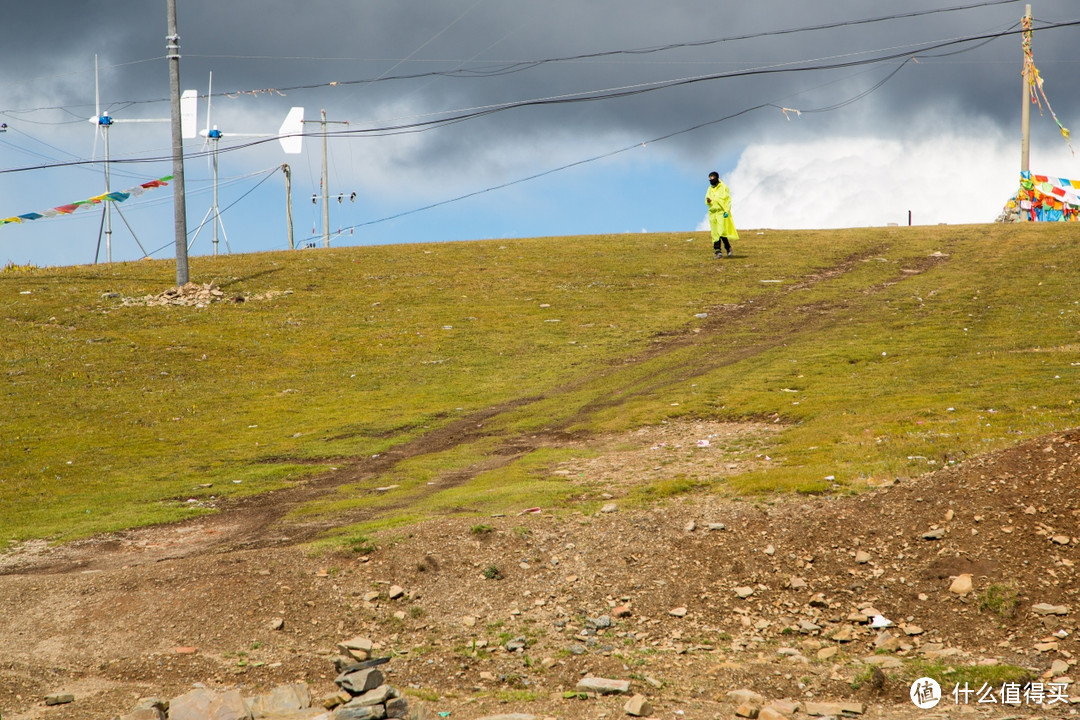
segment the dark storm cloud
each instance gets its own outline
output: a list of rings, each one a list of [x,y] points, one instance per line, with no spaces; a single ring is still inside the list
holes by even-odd
[[[1013,35],[959,55],[936,59],[918,49],[920,43],[1006,30],[1020,20],[1022,3],[656,52],[551,63],[496,77],[384,79],[427,72],[487,68],[504,63],[703,40],[841,22],[942,6],[925,0],[905,2],[759,0],[753,3],[689,1],[659,5],[643,0],[551,0],[523,3],[500,0],[316,0],[309,2],[179,0],[183,85],[205,92],[208,73],[214,73],[216,91],[236,91],[291,88],[276,105],[302,104],[354,122],[354,129],[390,120],[406,112],[431,113],[791,63],[855,60],[897,52],[927,55],[909,64],[877,92],[858,103],[826,115],[808,116],[793,132],[807,134],[853,130],[899,131],[938,107],[1012,127],[1020,111],[1020,39]],[[58,104],[84,107],[93,101],[91,58],[101,55],[103,91],[111,102],[160,99],[168,95],[165,62],[124,63],[163,56],[166,30],[165,2],[114,0],[110,2],[26,2],[6,9],[1,34],[5,60],[0,72],[0,108]],[[645,140],[768,102],[808,110],[846,101],[884,78],[900,61],[871,68],[780,74],[705,82],[592,104],[512,110],[492,118],[424,134],[423,151],[451,158],[475,141],[518,144],[553,128],[589,135],[619,133]],[[1080,96],[1070,88],[1075,66],[1069,63],[1080,29],[1039,32],[1034,45],[1058,117],[1075,118],[1080,110]],[[759,139],[785,120],[779,111],[757,112],[704,133],[737,144]],[[1079,15],[1072,0],[1034,2],[1037,21],[1064,21]],[[162,114],[163,107],[135,106],[129,113]],[[690,146],[703,141],[700,135],[670,142]],[[372,84],[352,84],[348,81],[383,78]]]

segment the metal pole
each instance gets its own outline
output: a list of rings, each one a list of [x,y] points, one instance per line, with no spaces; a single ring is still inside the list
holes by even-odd
[[[105,185],[105,192],[107,196],[111,191],[110,168],[110,158],[109,125],[104,123],[103,127],[105,159],[106,159],[104,171]],[[106,245],[106,253],[107,263],[111,264],[112,260],[111,255],[111,237],[112,233],[111,216],[111,208],[107,199],[103,204]]]
[[[218,256],[218,230],[220,222],[220,215],[218,201],[218,138],[214,138],[212,161],[213,169],[213,216],[212,223],[213,227],[212,238],[213,255]]]
[[[1026,172],[1030,171],[1030,109],[1031,105],[1030,96],[1031,79],[1027,53],[1031,46],[1031,21],[1032,17],[1031,6],[1029,3],[1025,8],[1023,43],[1024,50],[1022,108],[1021,124],[1022,128],[1021,171]]]
[[[326,113],[324,108],[321,112],[322,146],[322,181],[323,215],[323,234],[324,248],[329,248],[329,216],[328,193],[328,167],[327,144]]]
[[[186,205],[182,130],[181,125],[179,49],[180,41],[177,26],[176,0],[167,0],[168,32],[166,49],[169,69],[171,109],[172,151],[174,191],[174,219],[177,285],[181,286],[189,283],[189,273],[187,247]]]
[[[287,227],[288,241],[290,250],[294,250],[294,243],[293,222],[291,204],[291,170],[288,164],[283,164],[282,168],[284,173],[285,179],[286,196],[287,202],[286,207]]]

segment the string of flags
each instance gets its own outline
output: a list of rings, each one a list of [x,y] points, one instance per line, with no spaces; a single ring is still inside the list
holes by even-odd
[[[41,212],[32,212],[7,218],[0,218],[0,225],[36,220],[42,218],[50,218],[73,213],[80,209],[98,206],[104,201],[123,202],[132,197],[137,197],[152,189],[167,186],[174,176],[170,175],[158,179],[149,181],[122,191],[115,191],[72,203],[60,206]]]
[[[1024,57],[1024,70],[1031,102],[1037,106],[1041,116],[1044,103],[1051,116],[1057,125],[1066,143],[1073,155],[1075,154],[1070,141],[1070,131],[1060,121],[1053,110],[1045,93],[1044,86],[1044,81],[1034,62],[1031,39],[1031,18],[1026,16],[1023,20],[1023,29],[1022,42]]]

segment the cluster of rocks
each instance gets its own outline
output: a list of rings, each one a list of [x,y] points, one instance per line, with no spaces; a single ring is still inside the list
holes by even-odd
[[[117,293],[105,293],[104,298],[122,298],[122,306],[184,306],[205,307],[213,303],[228,300],[235,303],[242,303],[250,299],[267,299],[284,294],[290,294],[292,291],[271,291],[257,295],[240,294],[228,295],[214,282],[199,284],[190,282],[178,287],[174,287],[156,295],[148,295],[141,297],[125,297]]]
[[[373,643],[366,638],[358,637],[338,644],[341,655],[333,660],[339,673],[335,680],[338,690],[317,700],[313,699],[310,687],[304,682],[281,685],[264,694],[245,698],[237,688],[221,692],[200,687],[170,700],[152,697],[142,699],[130,713],[122,716],[121,720],[381,720],[385,718],[407,720],[429,720],[429,715],[422,705],[411,706],[408,700],[394,687],[386,683],[384,673],[379,669],[389,658],[372,658]]]
[[[865,714],[866,708],[862,703],[854,702],[831,703],[827,702],[795,702],[787,700],[773,700],[767,702],[762,695],[747,689],[739,689],[727,693],[728,700],[736,705],[735,715],[740,718],[749,718],[759,720],[791,720],[801,715],[814,717],[829,718],[849,717]]]

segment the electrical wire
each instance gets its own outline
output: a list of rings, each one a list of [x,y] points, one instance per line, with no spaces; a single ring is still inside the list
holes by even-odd
[[[780,105],[770,102],[752,106],[731,114],[650,139],[567,164],[525,177],[472,192],[459,196],[340,229],[338,233],[348,230],[353,230],[386,222],[422,212],[534,180],[566,170],[599,161],[678,136],[734,119],[752,112],[769,107],[784,110]],[[842,102],[831,106],[799,111],[806,114],[826,112],[844,107],[864,98],[879,89],[912,60],[908,58],[872,87]],[[315,238],[313,237],[304,238],[305,242]]]
[[[977,9],[1014,3],[1021,0],[984,0],[980,2],[944,8],[938,8],[792,28],[646,47],[606,51],[525,61],[509,61],[488,69],[440,71],[391,76],[386,74],[389,70],[374,78],[338,81],[282,87],[273,90],[257,89],[216,93],[220,96],[274,92],[281,93],[337,86],[363,85],[380,82],[417,79],[435,76],[452,77],[488,77],[514,73],[548,64],[574,62],[625,55],[638,56],[665,52],[669,50],[704,47],[722,43],[857,26],[910,18]],[[390,70],[409,60],[418,51],[435,39],[472,10],[475,5],[406,57],[397,62]],[[50,109],[63,109],[62,106],[24,110],[0,110],[0,115]],[[130,104],[147,104],[169,102],[168,98],[130,101]],[[219,57],[235,59],[240,56],[188,55],[188,57],[213,58]],[[247,56],[251,59],[298,59],[272,56]],[[299,58],[323,60],[327,58]],[[149,61],[141,60],[126,64]]]
[[[948,40],[921,44],[922,50],[914,54],[907,50],[866,58],[798,66],[784,65],[716,73],[636,85],[503,103],[461,112],[447,117],[417,122],[328,132],[329,137],[379,137],[422,132],[515,109],[592,102],[632,97],[655,91],[717,80],[779,74],[832,70],[863,66],[902,59],[968,43],[989,41],[1025,32],[1021,30],[1010,29],[1005,31],[954,38]],[[76,160],[28,167],[0,169],[0,174],[100,163],[96,160]],[[171,156],[110,159],[112,164],[156,163],[170,160]],[[264,138],[220,149],[221,153],[242,150],[277,140],[274,138]],[[1038,31],[1080,26],[1080,19],[1051,24]],[[184,155],[188,159],[206,157],[210,151]],[[302,137],[315,137],[315,134],[303,133]]]

